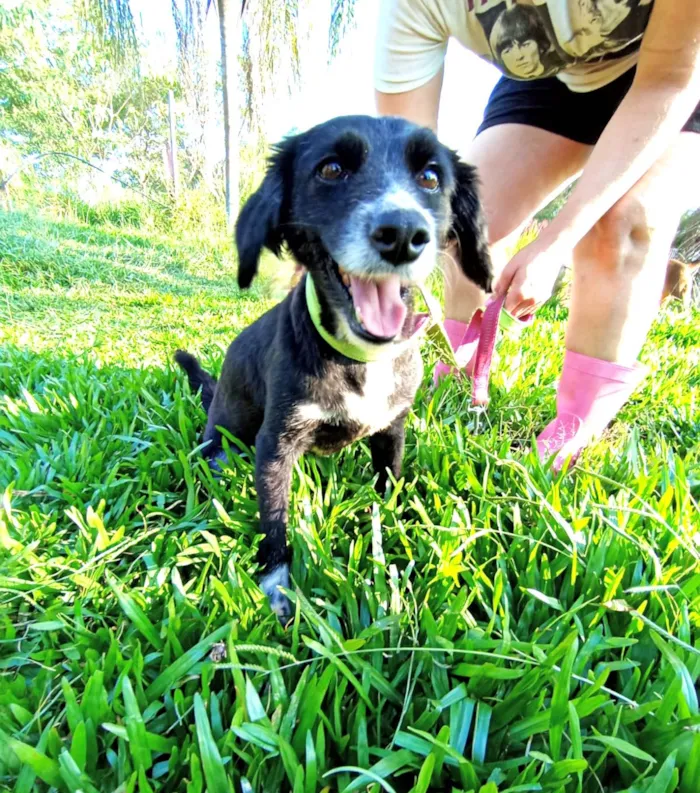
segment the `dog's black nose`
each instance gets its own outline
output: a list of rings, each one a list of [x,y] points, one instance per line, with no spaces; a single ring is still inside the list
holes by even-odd
[[[430,233],[426,225],[424,217],[417,211],[405,210],[393,210],[381,213],[374,223],[369,234],[371,243],[385,261],[397,266],[412,262],[418,258],[430,240]]]

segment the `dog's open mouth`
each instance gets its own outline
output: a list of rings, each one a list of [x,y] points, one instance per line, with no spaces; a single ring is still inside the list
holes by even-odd
[[[398,275],[387,275],[380,278],[362,278],[348,273],[338,266],[338,273],[341,281],[352,302],[354,309],[354,319],[364,335],[379,343],[392,341],[400,334],[406,318],[407,308],[404,299],[406,292]]]

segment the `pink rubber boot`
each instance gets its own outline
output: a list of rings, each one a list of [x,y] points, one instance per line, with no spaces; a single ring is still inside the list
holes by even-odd
[[[571,457],[573,463],[584,448],[604,431],[645,375],[648,369],[640,364],[629,367],[568,351],[566,353],[557,395],[557,416],[537,438],[537,451],[542,461],[557,453],[553,466],[554,470],[560,470],[567,458]]]

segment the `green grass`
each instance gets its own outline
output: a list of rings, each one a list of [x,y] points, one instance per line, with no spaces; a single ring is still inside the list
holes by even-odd
[[[552,475],[527,451],[532,436],[552,414],[562,356],[565,308],[548,306],[519,347],[504,339],[492,381],[492,403],[486,413],[470,410],[468,387],[450,381],[434,395],[425,382],[410,418],[404,477],[385,501],[373,493],[368,446],[360,443],[332,459],[305,458],[295,472],[292,500],[295,619],[287,631],[279,626],[255,584],[256,504],[252,466],[238,458],[222,481],[215,481],[196,453],[205,414],[169,362],[174,348],[184,344],[217,370],[229,339],[271,303],[269,280],[248,295],[237,292],[230,246],[56,222],[25,214],[0,214],[0,594],[0,788],[15,791],[294,791],[515,791],[695,793],[700,789],[700,721],[696,689],[700,668],[700,365],[700,315],[670,307],[655,325],[643,355],[653,374],[621,413],[620,420],[567,478]]]

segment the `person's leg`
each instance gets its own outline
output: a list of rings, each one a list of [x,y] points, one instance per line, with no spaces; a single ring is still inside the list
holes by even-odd
[[[667,269],[669,253],[682,211],[691,204],[692,194],[700,183],[700,135],[687,132],[680,135],[678,141],[667,153],[599,222],[574,250],[572,300],[565,347],[570,351],[629,366],[635,361],[658,309]]]
[[[674,146],[596,225],[574,250],[572,302],[566,340],[566,355],[557,397],[557,416],[538,437],[538,451],[542,457],[557,453],[555,465],[560,467],[568,457],[575,458],[586,445],[606,428],[642,378],[644,370],[636,360],[658,308],[667,268],[668,255],[681,213],[690,203],[691,191],[700,181],[700,134],[682,133]]]
[[[506,265],[505,252],[517,239],[517,235],[538,209],[545,205],[583,168],[592,148],[536,127],[509,123],[487,128],[479,134],[463,155],[465,160],[476,167],[480,183],[480,194],[486,217],[493,261],[497,273]],[[466,279],[447,250],[444,263],[445,281],[445,315],[447,319],[468,323],[475,309],[483,305],[486,296],[481,290]]]

